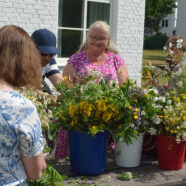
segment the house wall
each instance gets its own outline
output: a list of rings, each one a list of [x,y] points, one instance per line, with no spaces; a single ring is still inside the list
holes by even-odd
[[[130,77],[136,79],[138,84],[142,83],[141,82],[142,57],[143,49],[144,24],[145,8],[145,0],[118,0],[118,13],[117,18],[116,43],[121,55],[125,61],[129,72]]]
[[[175,11],[177,10],[175,9],[174,8],[174,13],[173,14],[169,14],[165,19],[164,17],[164,20],[168,19],[168,27],[162,27],[160,31],[161,33],[166,34],[169,38],[171,36],[174,29],[175,29],[176,25],[175,22],[176,24],[176,16],[177,16]],[[160,26],[162,26],[162,22],[161,21]]]
[[[31,35],[33,31],[40,28],[46,28],[52,31],[56,34],[57,33],[58,17],[58,0],[0,0],[0,27],[11,24],[19,26],[26,30]]]
[[[182,36],[186,39],[186,0],[178,0],[178,6],[177,19],[176,34]]]

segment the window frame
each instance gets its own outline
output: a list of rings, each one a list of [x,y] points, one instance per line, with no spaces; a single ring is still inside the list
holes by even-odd
[[[87,14],[88,6],[88,2],[106,3],[110,4],[111,7],[111,3],[110,0],[82,0],[84,1],[84,5],[83,10],[84,11],[83,18],[83,28],[79,28],[65,27],[61,27],[57,26],[57,34],[59,30],[69,30],[82,31],[83,33],[83,43],[86,39],[86,32],[89,30],[86,28],[87,22]],[[59,67],[60,66],[65,66],[67,62],[67,60],[70,58],[62,57],[56,57],[56,59]],[[57,42],[58,40],[58,33],[57,35]],[[58,2],[58,8],[59,6],[59,0]]]

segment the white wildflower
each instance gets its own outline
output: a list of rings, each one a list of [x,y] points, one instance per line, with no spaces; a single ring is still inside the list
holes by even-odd
[[[172,48],[173,45],[170,41],[169,46],[169,48]]]
[[[164,45],[163,50],[167,50],[167,47],[165,46]]]
[[[168,99],[167,104],[171,105],[172,101],[170,99],[169,101]]]
[[[129,127],[134,128],[135,127],[134,123],[130,123],[129,126]]]
[[[176,46],[178,49],[182,48],[182,44],[178,43],[180,44],[176,44],[178,45]]]
[[[145,115],[145,111],[142,110],[141,113],[141,115]]]
[[[158,97],[156,97],[152,100],[155,102],[159,100]]]
[[[177,44],[182,44],[183,43],[183,39],[178,39],[177,42]]]
[[[159,117],[155,116],[153,118],[153,122],[158,125],[159,123],[160,125],[161,119]]]
[[[149,132],[151,135],[156,135],[157,131],[155,128],[151,128],[150,127]]]
[[[182,81],[178,81],[177,84],[178,87],[182,87],[183,83]]]
[[[165,103],[166,99],[165,97],[161,96],[160,95],[159,100],[164,103]]]
[[[170,49],[169,54],[172,55],[173,53],[172,49],[171,51]]]

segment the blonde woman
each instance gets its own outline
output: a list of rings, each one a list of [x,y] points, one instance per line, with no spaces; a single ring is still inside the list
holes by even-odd
[[[111,76],[111,80],[115,79],[118,83],[119,85],[123,84],[128,76],[128,72],[124,61],[118,54],[118,51],[114,45],[111,39],[110,28],[108,24],[106,22],[102,21],[95,21],[90,27],[88,33],[87,38],[85,42],[80,48],[77,53],[76,53],[69,58],[68,63],[65,68],[64,71],[63,76],[70,76],[71,79],[74,80],[76,75],[80,78],[86,73],[90,73],[95,70],[99,72],[104,76],[108,76],[109,75]]]

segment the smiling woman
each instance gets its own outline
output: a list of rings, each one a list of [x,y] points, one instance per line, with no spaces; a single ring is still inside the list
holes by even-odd
[[[69,58],[67,66],[65,67],[63,75],[66,76],[70,76],[71,79],[75,82],[77,77],[80,79],[84,77],[88,74],[90,74],[95,70],[99,72],[104,76],[106,76],[110,75],[111,79],[112,80],[116,80],[117,84],[121,85],[125,82],[128,75],[124,60],[118,55],[118,51],[114,44],[113,43],[110,37],[110,28],[108,24],[106,22],[102,21],[96,21],[90,26],[86,41],[85,42],[80,48],[77,53],[73,55]]]

